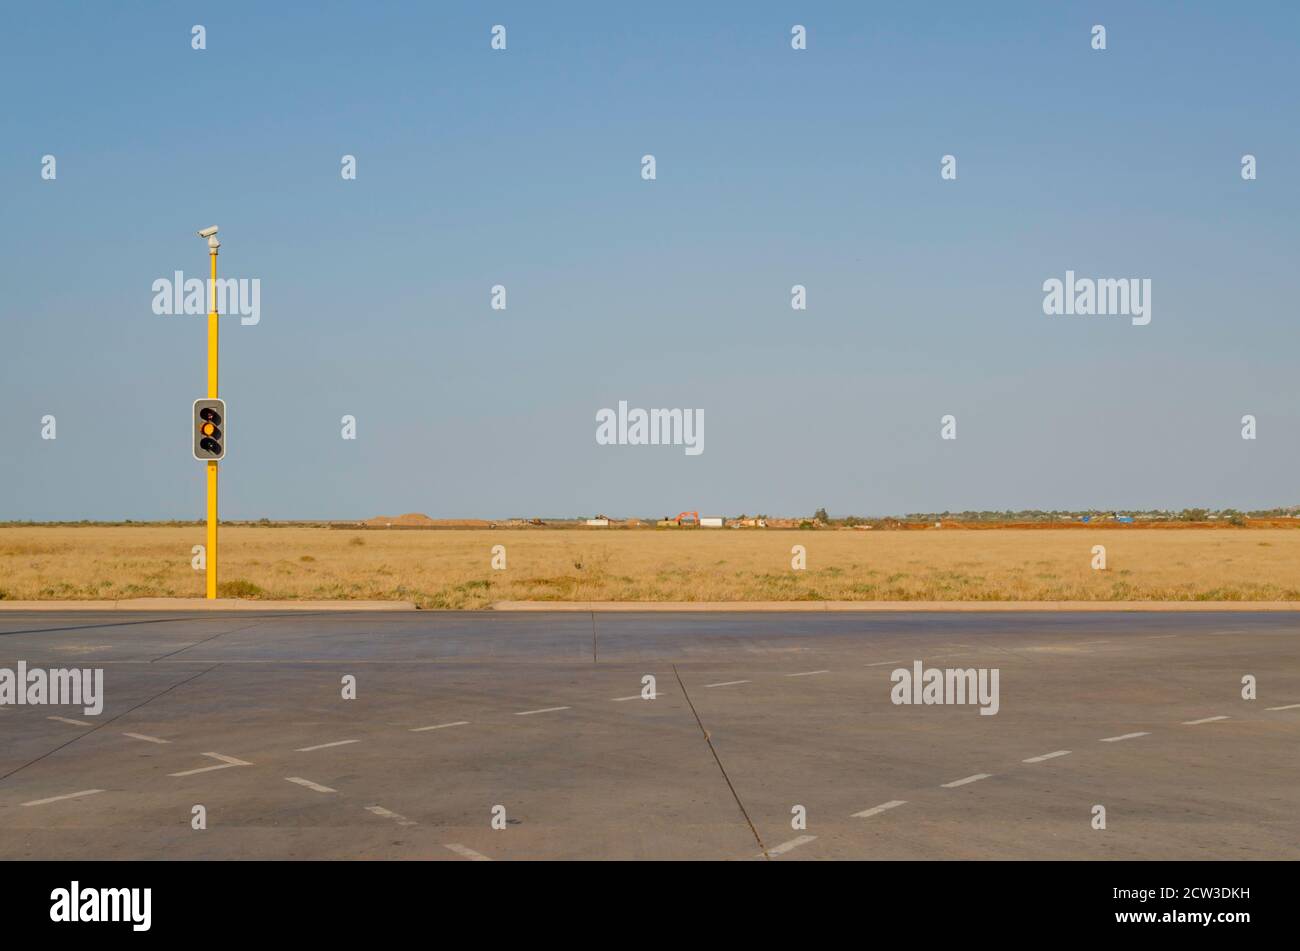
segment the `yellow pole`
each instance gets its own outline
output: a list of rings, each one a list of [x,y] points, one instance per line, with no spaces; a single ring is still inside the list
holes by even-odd
[[[218,531],[218,461],[207,462],[206,517],[206,599],[217,599]],[[216,290],[218,249],[210,247],[211,288],[210,292],[211,304],[208,316],[207,379],[207,399],[218,399],[218,320]]]

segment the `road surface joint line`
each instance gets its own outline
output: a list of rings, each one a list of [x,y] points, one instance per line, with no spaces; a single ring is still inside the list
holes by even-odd
[[[941,788],[954,788],[979,781],[990,777],[993,775],[980,773],[969,776],[947,783],[941,784]]]
[[[201,646],[217,638],[251,629],[261,623],[261,619],[255,619],[252,623],[227,631],[221,631],[193,643],[153,658],[150,663],[170,658],[196,647]]]
[[[221,666],[217,663],[179,682],[168,686],[158,693],[97,725],[87,733],[80,734],[18,766],[1,775],[0,782],[66,748],[105,727],[155,701],[179,687],[190,683]]]
[[[768,850],[723,764],[709,733],[691,699],[685,684],[675,663],[672,667],[675,678],[701,733],[705,743],[719,770],[739,810],[762,853],[765,861],[770,861]]]

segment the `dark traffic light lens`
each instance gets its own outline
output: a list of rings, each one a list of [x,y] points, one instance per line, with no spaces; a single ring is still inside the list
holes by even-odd
[[[204,420],[218,425],[221,421],[220,414],[214,409],[210,407],[206,407],[200,410],[200,418]]]
[[[204,437],[200,442],[200,447],[203,451],[214,454],[219,454],[221,450],[220,444],[212,438]]]

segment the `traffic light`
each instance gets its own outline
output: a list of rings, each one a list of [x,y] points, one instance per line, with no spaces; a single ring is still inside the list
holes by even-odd
[[[193,403],[193,456],[200,461],[219,461],[225,456],[225,424],[226,410],[224,401],[220,399],[198,399]]]

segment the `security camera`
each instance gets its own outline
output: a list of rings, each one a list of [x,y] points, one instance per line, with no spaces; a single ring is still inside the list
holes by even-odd
[[[218,226],[211,226],[211,227],[203,229],[197,232],[198,236],[205,238],[210,238],[214,236],[218,233]]]

